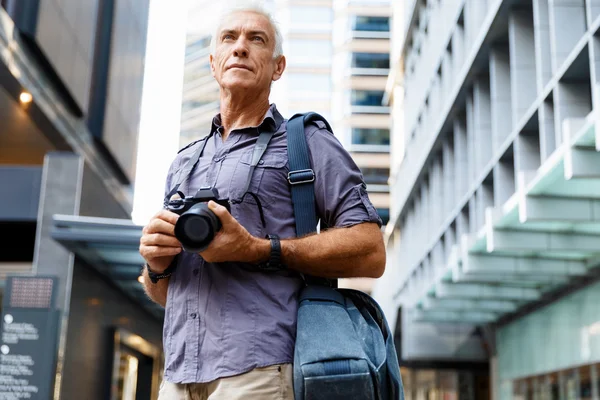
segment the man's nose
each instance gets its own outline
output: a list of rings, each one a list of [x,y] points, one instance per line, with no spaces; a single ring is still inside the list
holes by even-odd
[[[236,41],[236,44],[234,48],[234,56],[239,57],[247,57],[248,55],[248,47],[245,38],[241,37]]]

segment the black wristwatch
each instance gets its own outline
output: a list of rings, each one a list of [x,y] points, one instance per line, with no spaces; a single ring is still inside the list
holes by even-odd
[[[281,248],[280,239],[278,235],[272,235],[270,234],[266,236],[270,240],[271,248],[270,256],[268,261],[259,265],[260,270],[275,271],[285,269],[285,267],[281,261]]]
[[[151,282],[155,284],[160,280],[170,277],[177,267],[178,258],[176,255],[173,260],[169,266],[161,273],[156,273],[152,271],[148,263],[144,264]]]

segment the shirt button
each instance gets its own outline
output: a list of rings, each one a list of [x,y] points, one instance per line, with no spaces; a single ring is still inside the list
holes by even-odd
[[[191,313],[190,316],[193,320],[194,319],[197,317],[197,314],[195,313]]]
[[[193,271],[193,275],[196,276],[198,276],[199,272],[199,269],[194,269]]]
[[[262,160],[259,160],[259,164],[262,164],[260,165],[264,164],[264,160],[260,159]]]

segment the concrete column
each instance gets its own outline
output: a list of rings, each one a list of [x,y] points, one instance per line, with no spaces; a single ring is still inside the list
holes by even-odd
[[[466,126],[467,148],[468,172],[469,170],[467,189],[471,187],[478,175],[478,170],[476,160],[476,143],[475,110],[472,91],[467,95],[466,104]]]
[[[600,0],[590,0],[586,1],[586,12],[587,16],[588,26],[592,26],[600,15]]]
[[[577,43],[584,34],[586,30],[586,21],[584,0],[549,0],[549,17],[551,37],[551,46],[553,71],[557,72]]]
[[[457,118],[454,122],[454,156],[455,180],[455,198],[458,203],[466,194],[468,189],[469,179],[469,167],[467,134],[465,120],[462,118]]]
[[[500,395],[499,378],[498,371],[498,359],[497,355],[493,355],[495,356],[490,357],[490,386],[491,400],[498,400],[501,398]]]
[[[474,151],[475,177],[480,178],[478,176],[486,165],[491,161],[493,152],[491,113],[490,94],[490,85],[488,77],[482,76],[474,83],[473,90],[473,97]]]
[[[555,119],[553,98],[547,98],[542,104],[539,110],[540,143],[540,152],[541,162],[543,162],[553,153],[557,146],[556,139]]]
[[[82,158],[72,153],[58,152],[46,154],[44,163],[37,221],[37,229],[33,268],[34,273],[38,275],[58,276],[57,305],[61,312],[61,319],[59,331],[59,339],[54,399],[59,399],[66,341],[69,312],[74,260],[74,255],[52,239],[50,231],[52,226],[52,215],[57,214],[78,215],[82,193],[84,163]]]
[[[511,109],[510,68],[509,49],[505,46],[497,46],[491,49],[490,60],[490,88],[492,129],[492,145],[493,149],[499,148],[512,131],[513,127]]]
[[[453,210],[457,201],[456,191],[455,187],[456,183],[456,178],[454,161],[454,149],[447,139],[443,146],[443,165],[442,169],[443,179],[443,203],[444,201],[443,215],[445,219]]]
[[[536,64],[537,86],[538,93],[542,92],[544,87],[550,80],[553,74],[550,44],[551,39],[550,34],[549,11],[548,0],[534,0],[533,3],[534,30],[536,59],[540,61]]]
[[[512,100],[513,116],[512,120],[514,125],[518,124],[520,120],[531,106],[536,97],[536,71],[535,48],[534,33],[532,21],[533,19],[532,11],[524,9],[514,9],[509,16],[509,37],[510,59],[511,95]]]
[[[494,196],[494,207],[500,207],[515,193],[515,178],[514,163],[512,159],[501,159],[499,163],[493,168]]]
[[[540,146],[536,132],[522,132],[517,137],[514,144],[514,156],[516,173],[524,171],[535,171],[540,165]]]

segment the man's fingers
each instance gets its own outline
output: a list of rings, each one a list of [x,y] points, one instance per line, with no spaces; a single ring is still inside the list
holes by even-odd
[[[157,219],[150,220],[150,223],[146,227],[144,234],[162,233],[169,235],[174,236],[174,229],[175,225],[166,221],[162,219]]]
[[[209,209],[214,212],[224,226],[230,223],[235,221],[234,219],[229,212],[225,207],[211,200],[208,204]]]
[[[159,233],[155,233],[151,234],[146,234],[141,237],[140,243],[147,246],[158,246],[177,247],[181,247],[180,242],[173,236],[168,235]]]
[[[182,251],[181,247],[152,246],[140,245],[140,253],[145,260],[151,260],[160,257],[177,255]]]
[[[165,221],[174,225],[177,221],[179,217],[179,215],[167,210],[162,210],[159,214],[159,218]]]
[[[179,219],[179,215],[167,210],[163,209],[159,211],[152,217],[151,222],[156,219],[158,219],[163,220],[172,224],[176,224],[178,217]]]

